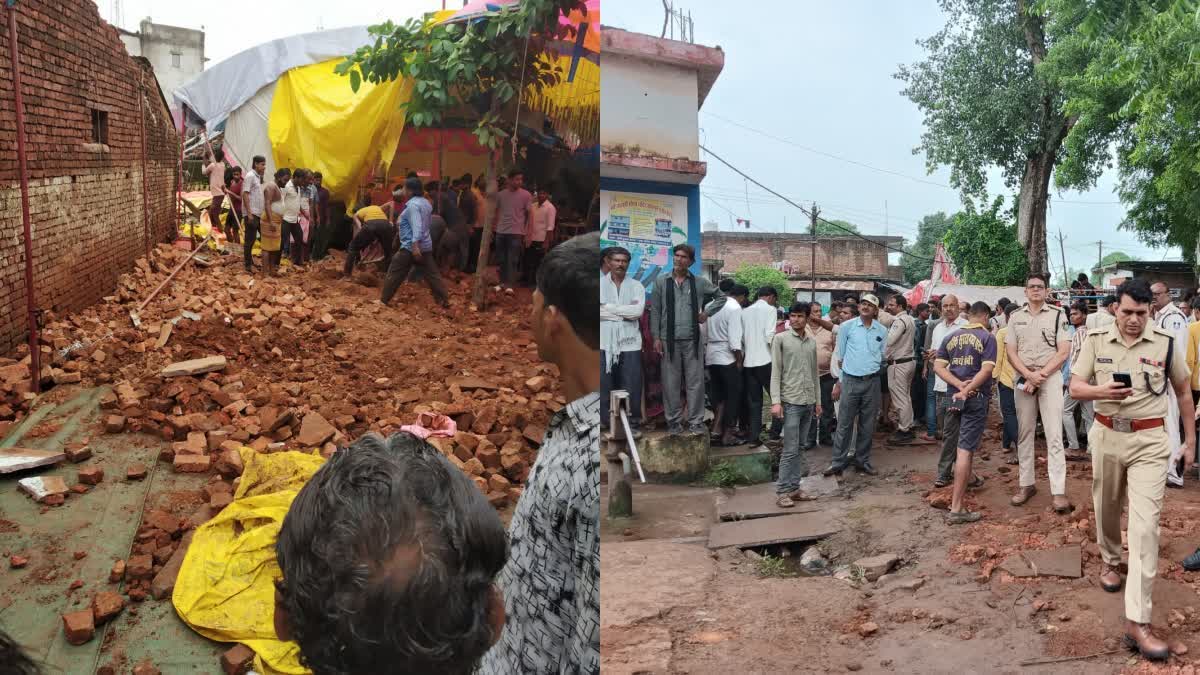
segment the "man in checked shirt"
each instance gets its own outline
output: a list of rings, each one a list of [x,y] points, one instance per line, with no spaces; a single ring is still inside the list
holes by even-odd
[[[511,555],[497,580],[506,602],[507,621],[499,641],[485,656],[480,671],[483,675],[599,673],[599,586],[600,582],[599,497],[599,285],[600,249],[598,232],[576,237],[549,251],[540,265],[533,300],[533,330],[540,357],[557,365],[567,406],[554,415],[510,525]]]

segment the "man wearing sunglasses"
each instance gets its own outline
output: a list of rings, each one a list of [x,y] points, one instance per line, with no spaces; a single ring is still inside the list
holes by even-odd
[[[1010,502],[1015,506],[1024,505],[1036,492],[1034,443],[1039,411],[1047,444],[1047,466],[1054,511],[1067,514],[1073,509],[1066,495],[1066,467],[1063,440],[1063,418],[1064,388],[1061,367],[1068,356],[1071,345],[1065,314],[1061,309],[1047,303],[1048,275],[1033,272],[1028,275],[1025,292],[1028,303],[1011,314],[1005,345],[1006,355],[1019,377],[1015,387],[1018,430],[1019,489]]]

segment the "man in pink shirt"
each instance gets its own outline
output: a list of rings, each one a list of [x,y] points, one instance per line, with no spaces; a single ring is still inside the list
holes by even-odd
[[[529,192],[523,189],[523,172],[515,169],[510,172],[504,187],[496,194],[496,206],[493,221],[496,225],[495,230],[495,246],[500,284],[496,289],[511,294],[518,275],[520,258],[530,219],[532,198]]]
[[[220,216],[225,196],[225,175],[226,167],[223,149],[217,149],[214,153],[209,145],[209,161],[203,168],[203,172],[209,179],[211,202],[209,211],[210,221],[210,226],[215,229],[221,229]]]
[[[530,285],[534,285],[537,270],[553,237],[556,219],[556,207],[549,199],[549,191],[547,187],[543,186],[537,190],[537,203],[531,208],[530,223],[525,243],[524,276],[525,282]]]

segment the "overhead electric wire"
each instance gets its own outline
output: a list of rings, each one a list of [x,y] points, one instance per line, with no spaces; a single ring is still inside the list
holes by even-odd
[[[811,211],[773,190],[736,167],[703,145],[699,145],[701,149],[748,181],[801,211],[811,219],[813,215]],[[825,219],[817,215],[816,220],[843,231],[862,240],[894,252],[899,253],[920,260],[935,263],[936,259],[916,255],[874,240],[866,236]]]
[[[706,110],[700,113],[717,119],[745,130],[801,149],[816,154],[878,172],[887,174],[917,182],[953,190],[959,190],[951,185],[879,167],[824,151],[745,125]],[[1098,201],[1058,199],[1055,202],[1062,203],[1096,205],[1121,205],[1121,201]]]

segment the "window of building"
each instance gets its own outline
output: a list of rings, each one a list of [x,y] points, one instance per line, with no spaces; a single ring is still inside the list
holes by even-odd
[[[171,52],[172,67],[177,68],[181,68],[181,56],[182,56],[180,52]]]
[[[91,109],[92,132],[91,137],[91,143],[108,145],[108,133],[109,129],[108,120],[108,112],[96,109]]]

